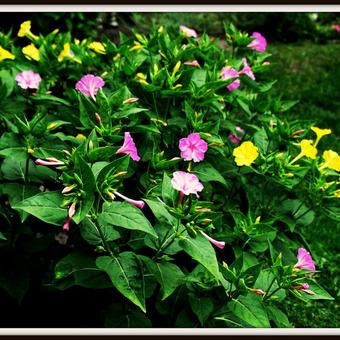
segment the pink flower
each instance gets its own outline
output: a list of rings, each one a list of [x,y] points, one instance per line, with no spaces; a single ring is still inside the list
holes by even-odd
[[[242,60],[244,66],[242,70],[238,73],[241,74],[246,74],[250,79],[255,80],[255,77],[250,67],[247,62],[247,60],[248,59],[244,58]]]
[[[76,204],[74,201],[69,208],[67,217],[64,225],[63,228],[64,231],[68,231],[69,229],[71,219],[75,213],[76,209],[75,210],[76,206]]]
[[[42,79],[38,73],[34,73],[34,72],[30,70],[28,71],[24,71],[18,74],[17,74],[15,78],[18,84],[22,89],[26,89],[28,88],[33,89],[37,89]]]
[[[37,165],[50,166],[60,166],[65,165],[65,163],[55,158],[49,157],[51,158],[47,158],[46,157],[47,161],[40,159],[36,159],[35,162]]]
[[[182,25],[180,25],[179,28],[181,32],[182,32],[184,36],[188,38],[188,37],[192,37],[196,38],[197,36],[197,34],[195,30],[191,29],[186,26]]]
[[[140,160],[140,157],[138,155],[136,146],[129,132],[125,132],[124,137],[124,141],[123,145],[120,149],[116,151],[116,154],[124,153],[125,154],[129,154],[133,160],[138,161]]]
[[[76,83],[76,84],[75,88],[80,91],[80,92],[86,96],[90,96],[92,97],[94,101],[97,101],[95,97],[99,89],[100,89],[104,86],[105,82],[104,81],[101,77],[89,74],[84,76]]]
[[[223,80],[227,80],[231,78],[235,78],[239,76],[239,73],[234,69],[230,67],[223,67],[221,71],[221,76]],[[235,80],[227,86],[228,91],[232,91],[236,89],[240,86],[240,81],[241,80],[237,79]]]
[[[144,207],[145,203],[144,201],[140,200],[134,200],[127,197],[123,195],[116,191],[115,194],[123,199],[129,203],[130,203],[137,207],[142,209]]]
[[[197,60],[193,60],[195,61],[188,61],[183,63],[183,64],[191,66],[198,67],[200,66]]]
[[[315,264],[310,254],[307,250],[303,248],[299,248],[297,257],[298,261],[295,265],[294,268],[300,269],[311,270],[315,270]]]
[[[185,138],[180,139],[179,144],[179,148],[181,151],[181,156],[184,160],[189,161],[193,160],[195,162],[199,162],[203,160],[204,158],[204,154],[207,150],[208,148],[208,144],[202,139],[201,139],[199,134],[197,133],[192,133]]]
[[[214,245],[221,249],[223,249],[225,246],[225,242],[218,241],[210,237],[202,231],[201,230],[202,235],[206,238]]]
[[[334,27],[335,30],[340,33],[340,24],[335,24]]]
[[[252,49],[260,52],[264,52],[265,51],[267,46],[267,42],[265,38],[258,32],[253,32],[251,36],[252,37],[255,39],[249,44],[248,43],[248,47]]]
[[[174,189],[179,191],[185,195],[194,194],[198,197],[199,197],[197,193],[203,190],[203,185],[199,181],[199,180],[196,175],[189,173],[181,171],[178,171],[173,173],[173,177],[171,181],[171,183]]]
[[[237,136],[236,134],[230,133],[228,136],[229,140],[234,144],[238,145],[242,140],[242,137]]]

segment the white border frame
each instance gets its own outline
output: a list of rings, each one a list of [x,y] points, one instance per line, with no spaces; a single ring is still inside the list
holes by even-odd
[[[307,335],[314,336],[331,335],[335,336],[340,334],[340,328],[272,328],[268,329],[262,328],[246,328],[242,329],[220,328],[111,328],[0,328],[0,335],[23,335],[27,336],[34,335],[51,335],[55,336],[72,335],[85,335],[89,336],[112,335],[136,336],[171,335],[194,335],[198,336],[205,335],[219,336],[220,335],[250,336],[268,335],[272,336]],[[0,12],[340,12],[340,5],[193,5],[161,5],[85,5],[69,5],[61,4],[59,5],[0,5]]]

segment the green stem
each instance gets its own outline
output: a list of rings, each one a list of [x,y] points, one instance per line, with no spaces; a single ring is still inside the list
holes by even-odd
[[[279,290],[281,289],[281,286],[280,286],[274,290],[273,291],[273,292],[268,295],[265,295],[262,301],[263,301],[263,302],[267,300],[272,296]]]
[[[29,181],[28,175],[29,169],[29,165],[30,159],[29,157],[26,159],[25,168],[24,180],[25,186]]]

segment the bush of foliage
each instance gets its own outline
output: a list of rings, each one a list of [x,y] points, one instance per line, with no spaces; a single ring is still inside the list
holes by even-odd
[[[313,299],[333,299],[318,283],[319,271],[300,229],[313,223],[319,229],[318,219],[324,215],[335,221],[339,219],[339,184],[340,156],[333,150],[318,151],[318,142],[331,133],[331,129],[320,129],[309,121],[286,121],[285,114],[296,102],[271,96],[271,90],[276,81],[268,81],[265,73],[270,69],[266,39],[258,32],[248,34],[226,25],[226,50],[220,47],[217,40],[184,26],[170,28],[154,27],[148,36],[136,33],[131,38],[121,34],[119,45],[109,41],[79,40],[68,33],[52,32],[43,37],[26,21],[14,32],[0,34],[1,158],[1,211],[1,287],[20,304],[33,280],[39,280],[41,289],[66,290],[78,285],[95,291],[108,290],[112,293],[105,303],[103,327],[291,327],[290,321],[279,308],[290,293],[303,303]],[[37,253],[43,261],[36,263]]]

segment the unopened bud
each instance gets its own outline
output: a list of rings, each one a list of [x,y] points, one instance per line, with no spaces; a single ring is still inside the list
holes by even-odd
[[[130,98],[126,99],[124,102],[123,100],[123,104],[127,104],[136,102],[140,99],[138,98]]]
[[[112,177],[122,177],[126,175],[128,173],[126,171],[122,171],[117,173]]]
[[[254,294],[263,295],[267,294],[264,292],[266,291],[261,290],[263,289],[251,288],[250,291],[256,293]]]
[[[99,114],[97,113],[95,113],[95,115],[97,122],[101,125],[102,124],[102,120]]]
[[[113,201],[115,199],[115,195],[111,192],[107,192],[107,194]]]
[[[28,148],[27,151],[28,154],[33,154],[34,152],[35,151],[31,148]]]
[[[89,150],[93,150],[94,146],[92,140],[90,140],[88,144],[88,146]]]
[[[301,134],[306,130],[302,129],[299,129],[301,130],[297,130],[290,135],[293,137]]]
[[[180,68],[181,64],[181,61],[178,61],[174,67],[172,74],[173,77],[176,73],[177,73]]]

